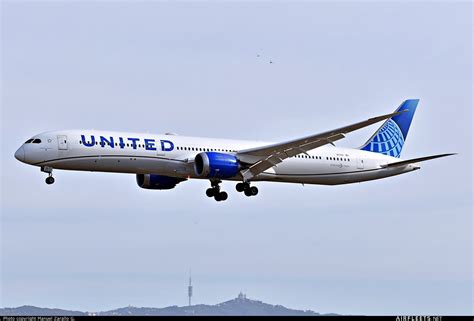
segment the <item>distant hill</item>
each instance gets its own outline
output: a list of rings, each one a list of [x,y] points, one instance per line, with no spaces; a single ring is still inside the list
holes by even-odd
[[[273,305],[254,300],[249,299],[241,293],[237,298],[215,305],[197,305],[180,307],[176,306],[172,306],[163,308],[139,307],[133,307],[131,306],[103,312],[89,312],[73,311],[58,309],[40,308],[32,306],[23,306],[15,308],[6,308],[0,309],[0,316],[26,316],[30,315],[37,316],[77,316],[88,315],[111,316],[128,316],[132,315],[141,316],[176,316],[189,315],[222,316],[228,315],[239,316],[247,316],[252,315],[259,316],[317,316],[322,314],[309,310],[308,311],[290,309],[280,305]]]
[[[37,307],[33,306],[29,306],[25,305],[20,307],[14,308],[6,308],[0,309],[0,316],[79,316],[88,315],[87,313],[79,311],[74,311],[58,309],[42,308]]]

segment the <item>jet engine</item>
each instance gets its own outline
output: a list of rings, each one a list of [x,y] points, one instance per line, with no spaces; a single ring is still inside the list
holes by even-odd
[[[229,178],[233,177],[237,175],[239,171],[239,163],[236,157],[232,155],[224,153],[214,152],[203,152],[196,155],[194,164],[194,168],[195,174],[199,177],[212,178],[216,178],[220,179],[225,178]]]
[[[138,186],[145,189],[150,189],[163,190],[172,189],[179,183],[187,179],[166,176],[162,175],[150,174],[137,174],[136,179]]]

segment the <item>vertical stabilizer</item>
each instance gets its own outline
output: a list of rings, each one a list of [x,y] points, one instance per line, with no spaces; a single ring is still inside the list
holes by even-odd
[[[396,112],[403,111],[403,113],[394,116],[386,121],[375,133],[360,149],[367,151],[380,153],[395,157],[400,157],[403,146],[406,140],[411,123],[419,101],[419,99],[410,99],[404,101],[396,111]]]

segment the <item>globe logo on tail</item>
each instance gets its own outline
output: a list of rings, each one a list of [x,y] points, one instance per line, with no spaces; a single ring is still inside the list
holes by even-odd
[[[394,157],[400,157],[400,156],[404,142],[404,138],[401,130],[395,121],[389,119],[372,138],[368,144],[361,149],[363,150],[380,153]]]

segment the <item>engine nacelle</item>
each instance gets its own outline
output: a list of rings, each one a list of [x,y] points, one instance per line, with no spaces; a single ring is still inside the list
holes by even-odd
[[[232,155],[224,153],[214,152],[203,152],[196,155],[194,165],[194,170],[196,175],[200,177],[213,178],[228,178],[233,177],[237,175],[239,171],[239,163],[236,157]]]
[[[166,176],[162,175],[150,174],[137,174],[136,179],[138,186],[145,189],[150,189],[163,190],[172,189],[179,183],[185,180],[185,179]]]

